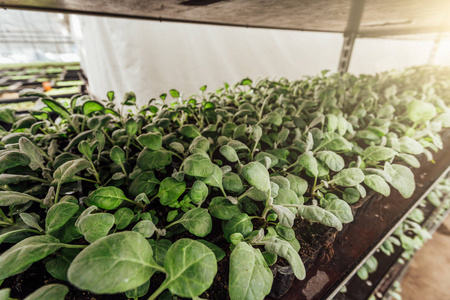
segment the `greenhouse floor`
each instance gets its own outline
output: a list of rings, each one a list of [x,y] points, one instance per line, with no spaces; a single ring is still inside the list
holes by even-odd
[[[411,263],[409,268],[401,284],[403,300],[443,299],[450,299],[450,251],[447,249],[450,249],[450,217],[447,218],[433,235],[432,240],[428,241],[422,249],[417,254]]]

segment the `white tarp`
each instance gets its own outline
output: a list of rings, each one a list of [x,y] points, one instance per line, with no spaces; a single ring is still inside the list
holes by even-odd
[[[216,89],[226,82],[233,84],[247,76],[253,79],[286,77],[290,79],[298,79],[305,75],[315,75],[325,69],[336,72],[343,40],[342,34],[255,29],[161,22],[114,18],[83,16],[72,16],[71,21],[72,30],[79,45],[82,65],[88,77],[92,93],[99,98],[105,97],[107,91],[115,89],[117,96],[129,91],[135,91],[139,103],[144,104],[149,99],[174,88],[187,94],[197,93],[199,87],[206,84],[211,89]],[[424,64],[428,61],[434,40],[357,39],[349,71],[353,73],[374,73],[396,68],[400,69],[410,66]],[[435,63],[450,63],[449,42],[443,41],[435,56]]]
[[[252,79],[268,77],[273,78],[286,77],[290,79],[297,79],[305,75],[317,74],[324,69],[336,70],[342,44],[342,36],[338,34],[255,29],[184,24],[83,16],[77,16],[71,18],[72,30],[80,44],[82,65],[89,80],[91,90],[96,97],[105,97],[107,91],[115,90],[117,95],[129,91],[134,91],[139,102],[143,104],[149,99],[174,88],[187,94],[197,93],[199,87],[206,84],[210,90],[223,86],[223,81],[232,84],[248,76]]]

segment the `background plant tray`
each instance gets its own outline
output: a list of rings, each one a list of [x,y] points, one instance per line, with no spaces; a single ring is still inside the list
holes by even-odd
[[[8,106],[14,108],[19,112],[25,109],[33,107],[33,102],[37,101],[39,97],[23,97],[19,98],[19,92],[24,89],[34,89],[40,91],[44,91],[44,82],[53,89],[47,92],[49,96],[57,98],[70,98],[74,95],[80,93],[87,93],[88,84],[87,79],[78,63],[67,63],[63,64],[53,63],[42,64],[21,64],[0,66],[0,107]],[[11,104],[23,103],[20,105],[11,105]]]
[[[395,252],[389,256],[379,251],[375,254],[375,257],[378,261],[378,267],[376,271],[370,275],[368,280],[364,281],[355,275],[346,285],[347,289],[347,293],[340,293],[333,299],[338,300],[351,300],[368,299],[371,294],[376,294],[379,299],[387,294],[395,281],[402,277],[408,268],[413,258],[402,264],[398,261],[404,251],[402,247],[394,245]],[[421,225],[431,233],[432,235],[449,213],[450,209],[447,209],[442,216],[437,213],[441,211],[441,207],[436,207],[427,202],[425,206],[420,208],[424,212],[425,219]],[[371,284],[363,284],[369,282]]]
[[[405,199],[393,188],[389,197],[379,197],[375,194],[372,199],[367,199],[363,205],[357,210],[354,221],[347,226],[337,235],[333,246],[334,254],[326,262],[320,254],[312,267],[307,270],[306,280],[301,281],[295,280],[290,290],[282,299],[286,300],[295,299],[331,299],[353,276],[364,263],[393,232],[404,220],[407,216],[447,173],[450,168],[450,156],[447,152],[450,148],[450,130],[445,130],[442,135],[444,145],[444,149],[434,154],[434,159],[437,163],[428,162],[421,156],[421,168],[413,170],[416,180],[416,188],[414,193],[409,199]]]

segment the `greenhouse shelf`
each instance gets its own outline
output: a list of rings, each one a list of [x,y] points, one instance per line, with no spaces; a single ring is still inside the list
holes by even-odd
[[[21,103],[34,102],[39,99],[37,96],[19,97],[19,92],[24,89],[32,89],[41,92],[45,91],[51,96],[59,98],[69,98],[78,93],[87,93],[88,89],[87,79],[78,63],[55,64],[51,63],[41,64],[23,64],[0,66],[0,105],[2,106]]]
[[[374,255],[378,262],[378,266],[376,271],[370,275],[368,280],[364,281],[355,275],[346,286],[347,292],[338,294],[333,300],[351,300],[368,299],[372,294],[375,295],[376,299],[381,299],[386,296],[395,282],[401,279],[407,270],[411,261],[414,259],[414,256],[405,262],[404,263],[398,262],[404,251],[402,247],[394,245],[395,252],[389,256],[386,255],[379,251]],[[432,235],[442,222],[450,213],[450,209],[447,209],[442,215],[439,213],[443,207],[436,207],[428,203],[421,209],[424,213],[425,219],[422,225]],[[421,250],[419,248],[414,255]],[[445,204],[443,200],[441,204]]]
[[[281,299],[287,300],[300,299],[332,299],[344,285],[348,283],[356,272],[376,251],[382,244],[420,203],[434,187],[450,170],[450,156],[446,154],[450,146],[450,130],[445,130],[443,134],[444,148],[434,155],[434,159],[437,163],[426,161],[425,157],[421,157],[421,169],[412,169],[416,179],[416,189],[414,193],[409,199],[405,199],[396,191],[392,190],[390,196],[386,197],[373,193],[368,195],[365,200],[357,210],[354,221],[337,234],[333,245],[325,245],[312,267],[307,270],[306,280],[301,281],[295,280],[291,288]]]

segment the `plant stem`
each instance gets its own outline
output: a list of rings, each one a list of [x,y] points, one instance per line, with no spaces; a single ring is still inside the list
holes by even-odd
[[[135,205],[141,207],[139,208],[144,208],[144,206],[142,204],[134,202],[134,201],[127,198],[124,198],[122,199],[128,202],[133,203]]]
[[[271,191],[270,189],[269,189],[266,201],[264,210],[261,217],[264,220],[266,220],[267,215],[270,210],[271,208],[272,210],[272,202],[270,197]]]
[[[167,151],[173,155],[177,157],[182,161],[185,159],[181,157],[181,156],[174,152],[170,150],[165,150]]]
[[[58,203],[58,200],[61,187],[61,181],[58,181],[57,188],[56,190],[54,202],[55,204]]]
[[[87,245],[78,245],[66,244],[62,244],[61,243],[62,247],[66,248],[79,249],[83,249],[87,247]]]
[[[153,300],[157,298],[167,287],[170,283],[167,278],[166,279],[159,287],[148,299],[149,300]]]
[[[0,217],[6,222],[10,224],[14,224],[13,220],[7,217],[2,210],[1,208],[0,211]]]
[[[48,181],[44,179],[36,177],[30,176],[30,180],[38,181],[41,182],[48,183]]]
[[[102,132],[113,146],[115,143],[109,136],[104,129],[101,130]]]

